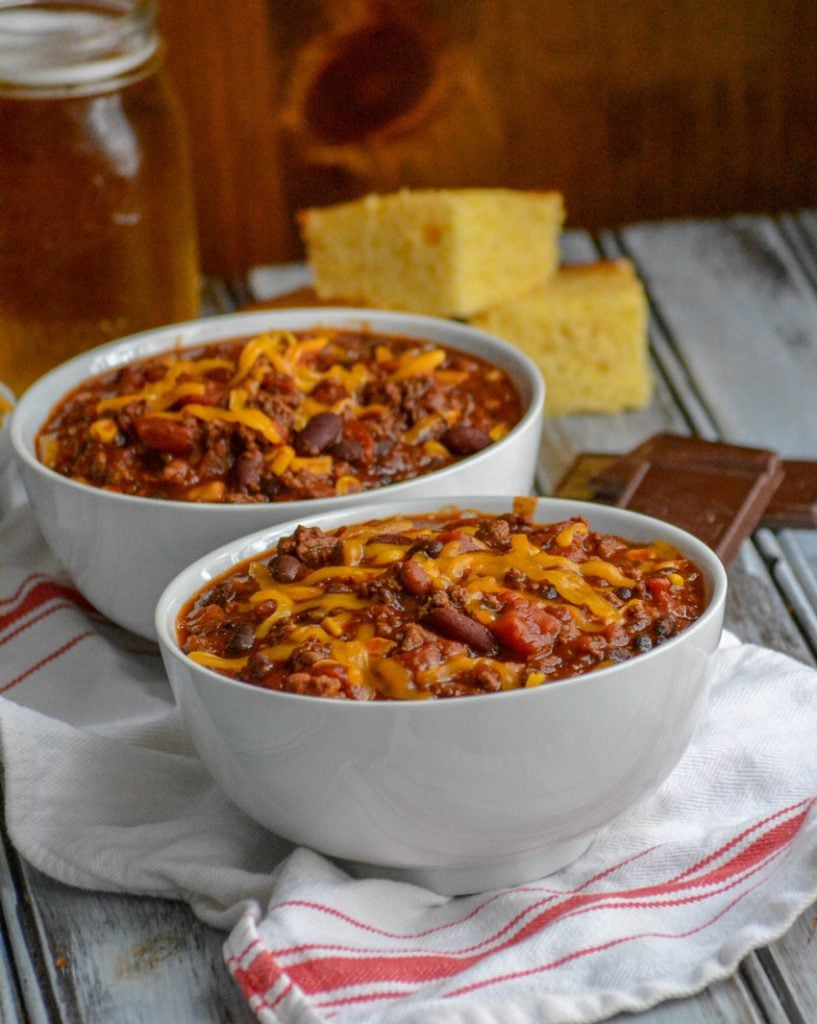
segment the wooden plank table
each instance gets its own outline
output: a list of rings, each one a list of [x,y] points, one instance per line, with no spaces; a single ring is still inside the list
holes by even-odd
[[[651,305],[651,343],[656,381],[656,395],[648,410],[614,417],[574,416],[546,422],[537,487],[546,494],[580,451],[624,451],[661,428],[776,449],[785,457],[817,458],[817,210],[776,217],[755,216],[642,224],[594,237],[575,231],[565,234],[562,254],[568,263],[624,254],[634,260],[647,287]],[[185,905],[168,901],[79,891],[49,879],[20,859],[5,838],[0,843],[0,1024],[171,1022],[175,1024],[248,1024],[253,1019],[221,961],[222,934],[199,923]],[[817,531],[761,530],[747,543],[731,567],[727,625],[742,639],[777,649],[813,665],[817,651]],[[807,1024],[817,1020],[817,903],[779,941],[746,957],[735,974],[689,999],[664,1003],[645,1013],[617,1018],[645,1024],[724,1024]],[[209,310],[227,309],[263,295],[267,274],[260,270],[238,284],[212,283]]]

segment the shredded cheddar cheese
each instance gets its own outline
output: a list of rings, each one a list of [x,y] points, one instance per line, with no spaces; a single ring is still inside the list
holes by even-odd
[[[416,355],[409,353],[401,357],[399,368],[392,376],[393,381],[399,381],[411,377],[434,372],[444,361],[447,355],[443,349],[434,349],[434,350]]]
[[[252,640],[261,662],[243,661],[215,643],[211,661],[202,655],[210,619],[219,624],[211,603],[193,604],[189,614],[190,657],[225,674],[265,673],[283,688],[289,677],[296,692],[322,692],[361,699],[420,700],[463,693],[534,689],[570,674],[616,663],[632,639],[640,652],[665,638],[670,620],[693,621],[703,603],[698,569],[666,545],[613,544],[603,548],[583,518],[543,527],[529,521],[531,501],[523,499],[516,504],[517,519],[508,521],[460,510],[411,518],[399,516],[342,527],[334,532],[335,543],[298,531],[277,555],[289,560],[286,580],[276,579],[277,560],[254,560],[239,574],[228,616],[231,630],[243,615],[252,625]],[[291,579],[302,545],[311,559],[325,557],[326,563],[303,568]],[[195,633],[199,606],[204,637]]]
[[[212,481],[212,482],[193,487],[188,490],[188,500],[199,502],[220,502],[224,496],[225,488],[225,484],[221,481]]]
[[[122,493],[160,499],[241,503],[295,500],[357,493],[441,469],[470,454],[468,443],[451,447],[441,441],[452,426],[464,427],[465,435],[499,442],[520,419],[523,404],[509,376],[479,358],[444,347],[433,340],[373,334],[363,329],[315,328],[304,332],[269,331],[250,338],[225,339],[148,356],[116,367],[76,387],[52,412],[36,438],[41,459],[52,469],[75,480]],[[491,396],[482,399],[491,370]]]
[[[446,456],[448,453],[448,449],[441,443],[435,440],[428,440],[423,443],[424,450],[431,456]]]
[[[282,440],[279,429],[273,420],[259,410],[246,408],[233,410],[229,410],[196,404],[190,404],[185,406],[184,412],[204,420],[214,421],[221,420],[230,423],[238,423],[258,432],[274,445]]]
[[[118,427],[115,421],[109,418],[101,418],[94,421],[89,428],[90,433],[104,444],[111,444],[116,438],[118,434]]]
[[[561,548],[569,547],[573,542],[577,534],[585,534],[589,531],[585,523],[577,521],[567,526],[564,530],[560,532],[556,538],[556,544]]]

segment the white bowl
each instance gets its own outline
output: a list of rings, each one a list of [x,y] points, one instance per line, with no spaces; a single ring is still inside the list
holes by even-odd
[[[25,498],[24,497],[14,461],[10,437],[11,410],[15,403],[15,396],[7,386],[0,382],[0,517]],[[9,411],[4,411],[5,404],[9,405]]]
[[[327,308],[267,311],[220,316],[152,330],[91,350],[61,365],[31,386],[19,401],[11,422],[11,439],[37,521],[50,547],[88,601],[117,623],[148,638],[155,638],[153,617],[156,601],[167,583],[190,562],[223,543],[275,523],[317,513],[361,505],[382,495],[396,501],[412,496],[450,496],[493,488],[502,493],[526,493],[532,486],[542,429],[544,386],[540,372],[528,358],[503,341],[465,325],[441,319],[377,311]],[[169,349],[176,344],[187,346],[274,330],[305,330],[318,324],[363,329],[389,334],[430,339],[475,354],[506,370],[519,392],[525,412],[519,423],[500,441],[443,469],[373,491],[315,500],[236,505],[166,501],[118,494],[75,482],[43,466],[35,452],[35,436],[52,408],[72,388],[87,378],[129,361]]]
[[[221,676],[187,658],[176,642],[176,619],[183,605],[199,588],[240,562],[268,550],[297,524],[283,524],[223,547],[186,569],[167,588],[157,606],[156,628],[168,676],[191,739],[223,792],[249,815],[280,836],[351,863],[352,870],[406,879],[447,894],[481,891],[533,879],[555,870],[582,854],[596,832],[660,784],[680,759],[704,710],[710,682],[710,660],[720,638],[727,584],[724,568],[710,548],[677,527],[625,510],[543,497],[538,501],[534,519],[553,523],[577,514],[586,515],[592,529],[637,541],[668,540],[703,570],[708,604],[698,621],[660,646],[617,665],[533,689],[426,701],[353,702],[271,691]],[[396,513],[394,504],[379,504],[302,521],[325,528]],[[489,512],[509,511],[512,498],[463,497],[456,504]],[[445,502],[401,501],[400,511],[435,511]]]

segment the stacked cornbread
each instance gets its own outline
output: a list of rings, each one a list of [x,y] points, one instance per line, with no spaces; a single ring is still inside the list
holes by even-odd
[[[491,307],[470,318],[472,324],[516,345],[533,359],[541,369],[547,385],[547,411],[552,417],[578,412],[615,413],[648,405],[652,388],[647,349],[647,310],[644,290],[629,260],[560,267],[547,282],[541,283],[521,297]]]
[[[520,294],[554,271],[558,261],[558,237],[564,217],[563,200],[558,192],[524,192],[502,189],[466,189],[458,190],[403,190],[390,195],[368,195],[360,200],[303,212],[299,221],[320,298],[344,298],[369,305],[451,317],[468,317],[497,302]]]
[[[559,267],[559,238],[564,218],[563,197],[557,192],[516,191],[508,189],[404,190],[388,195],[372,195],[350,202],[302,211],[300,224],[319,302],[329,300],[464,319],[522,349],[539,365],[547,385],[547,413],[552,416],[583,412],[614,413],[647,405],[652,385],[647,356],[647,314],[645,292],[630,262],[622,260]]]

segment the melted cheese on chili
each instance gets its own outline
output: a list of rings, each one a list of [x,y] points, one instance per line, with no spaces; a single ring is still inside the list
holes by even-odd
[[[37,455],[45,465],[80,482],[129,494],[174,500],[246,503],[303,499],[352,493],[410,478],[438,469],[503,438],[523,414],[517,391],[505,372],[478,358],[425,340],[328,329],[299,333],[277,332],[169,352],[121,366],[74,389],[52,412],[37,437]]]
[[[184,608],[178,620],[179,643],[193,660],[220,673],[260,686],[303,694],[360,700],[437,698],[533,687],[637,656],[686,628],[704,608],[703,580],[697,567],[665,542],[635,543],[592,531],[583,517],[556,524],[537,524],[530,517],[530,503],[522,499],[511,514],[496,516],[461,510],[417,517],[395,517],[343,527],[330,533],[300,527],[273,551],[244,565],[204,588]]]

